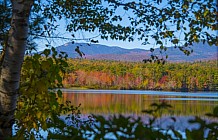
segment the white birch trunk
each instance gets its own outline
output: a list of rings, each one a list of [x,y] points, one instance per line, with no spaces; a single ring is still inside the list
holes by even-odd
[[[27,40],[28,34],[28,26],[31,7],[33,3],[34,0],[11,0],[13,13],[11,21],[11,28],[8,35],[8,45],[6,46],[5,53],[2,64],[0,74],[0,139],[3,139],[7,137],[11,137],[12,133],[12,126],[14,122],[14,112],[16,108],[16,105],[19,87],[20,75],[21,68],[23,60],[26,47]]]

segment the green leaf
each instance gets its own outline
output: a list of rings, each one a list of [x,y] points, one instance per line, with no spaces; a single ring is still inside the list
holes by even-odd
[[[153,52],[154,50],[154,48],[150,48],[150,52]]]
[[[179,39],[173,39],[172,42],[174,44],[178,44],[179,43]]]
[[[50,49],[45,49],[43,52],[43,54],[47,57],[50,55],[51,51]]]
[[[213,110],[213,115],[218,117],[218,106],[216,106]]]
[[[63,91],[59,90],[57,91],[58,97],[62,97],[62,92]]]

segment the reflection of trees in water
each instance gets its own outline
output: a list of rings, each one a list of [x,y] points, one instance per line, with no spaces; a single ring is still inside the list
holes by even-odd
[[[114,114],[118,113],[127,114],[131,114],[142,115],[141,111],[145,109],[148,109],[150,104],[155,103],[159,103],[163,101],[167,102],[168,104],[172,105],[173,108],[170,110],[166,110],[162,113],[165,115],[195,115],[200,116],[204,115],[204,114],[212,111],[212,110],[218,102],[214,101],[210,101],[182,100],[163,100],[166,98],[175,98],[172,96],[143,95],[133,94],[103,94],[95,93],[97,94],[91,93],[65,93],[63,94],[64,98],[63,101],[69,100],[71,101],[73,105],[77,105],[82,104],[81,109],[82,113],[106,114]]]

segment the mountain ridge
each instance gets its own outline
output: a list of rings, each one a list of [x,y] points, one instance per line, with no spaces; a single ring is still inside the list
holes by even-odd
[[[149,50],[142,49],[138,48],[132,49],[127,49],[116,46],[110,46],[98,44],[78,43],[67,43],[58,47],[57,46],[57,51],[60,52],[65,52],[68,54],[69,58],[78,58],[79,54],[75,51],[76,47],[79,47],[79,50],[85,54],[83,58],[89,59],[108,60],[129,61],[142,61],[142,60],[150,57],[151,53]],[[168,47],[166,53],[167,54],[163,53],[169,56],[167,60],[167,61],[180,62],[184,62],[182,61],[189,62],[203,60],[213,60],[218,58],[218,47],[216,46],[209,46],[208,44],[200,42],[201,43],[194,43],[193,46],[188,46],[194,51],[188,56],[186,55],[181,51],[177,48],[172,47]],[[153,53],[155,54],[159,54],[160,48],[156,48]]]

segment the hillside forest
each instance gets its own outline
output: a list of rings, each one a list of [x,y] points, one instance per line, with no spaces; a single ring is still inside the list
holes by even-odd
[[[67,88],[72,87],[76,87],[94,89],[111,89],[148,90],[154,90],[177,91],[218,91],[218,69],[216,60],[205,61],[189,62],[172,63],[160,64],[154,63],[132,62],[102,60],[75,59],[74,59],[68,59],[69,65],[63,84]]]

